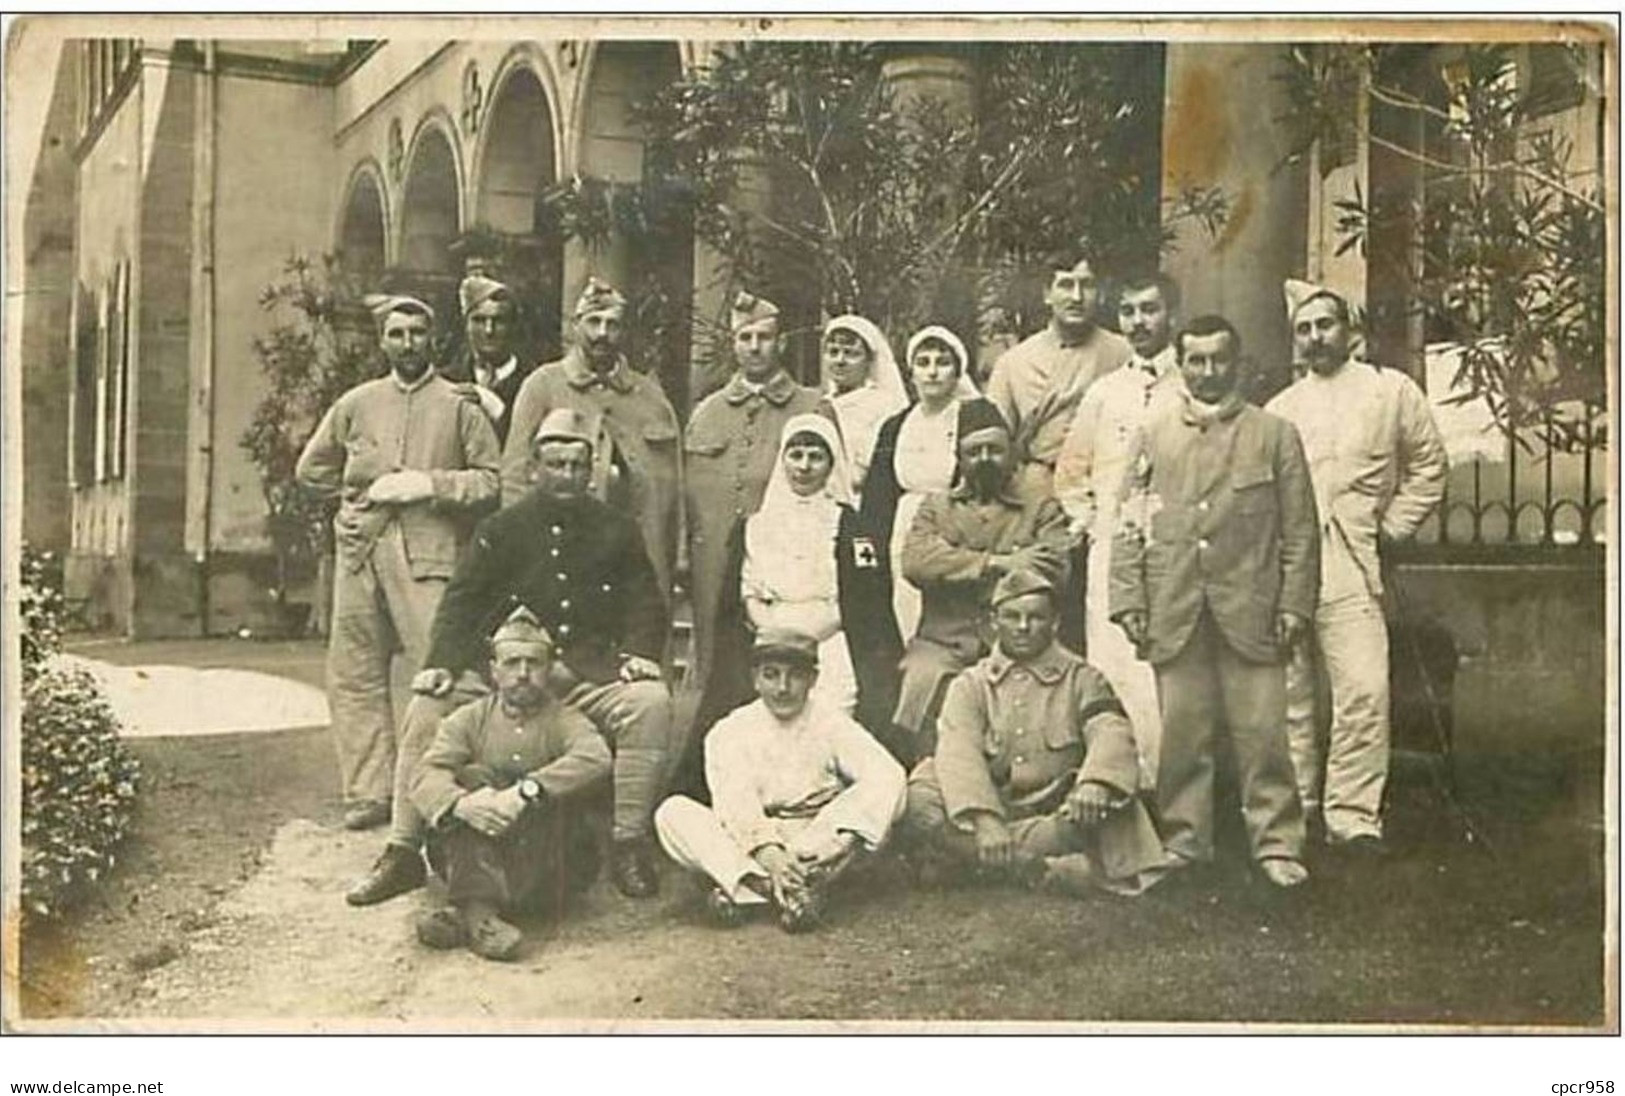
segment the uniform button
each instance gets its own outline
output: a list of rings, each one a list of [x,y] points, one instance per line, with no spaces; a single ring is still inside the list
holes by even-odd
[[[1205,500],[1201,500],[1198,504],[1199,511],[1206,512],[1209,508],[1209,503]]]
[[[561,634],[567,636],[571,630],[569,623],[563,623],[558,626],[558,630]]]
[[[612,588],[612,584],[607,582],[601,585],[602,592],[607,593],[611,592]]]
[[[562,599],[559,603],[559,608],[563,610],[568,610],[572,604],[569,599]]]
[[[563,571],[556,573],[556,579],[560,582],[566,582],[568,579],[568,575]]]
[[[550,557],[554,558],[558,558],[560,555],[560,550],[556,547],[549,549]]]
[[[552,535],[557,536],[561,535],[563,531],[560,525],[555,524],[550,527],[550,531]]]
[[[1197,545],[1198,548],[1204,550],[1209,547],[1209,541],[1204,538],[1198,540]]]
[[[517,762],[521,760],[521,755],[515,752],[512,756],[512,760]]]
[[[1025,763],[1026,759],[1024,756],[1019,755],[1014,758],[1015,764],[1021,764]]]

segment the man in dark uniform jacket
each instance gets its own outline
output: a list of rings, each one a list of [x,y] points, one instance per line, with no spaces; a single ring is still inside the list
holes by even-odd
[[[592,459],[591,446],[600,426],[574,410],[559,409],[546,416],[536,434],[535,487],[515,504],[480,523],[469,552],[446,591],[433,626],[429,653],[412,686],[417,695],[407,713],[390,842],[375,868],[346,896],[352,905],[370,905],[417,887],[424,877],[420,850],[425,826],[410,797],[413,771],[445,714],[490,690],[476,669],[484,663],[483,638],[519,604],[531,609],[556,641],[552,691],[589,718],[615,750],[611,874],[622,893],[639,898],[656,892],[650,818],[669,776],[672,728],[670,694],[661,678],[660,660],[669,627],[666,605],[634,520],[586,494]]]

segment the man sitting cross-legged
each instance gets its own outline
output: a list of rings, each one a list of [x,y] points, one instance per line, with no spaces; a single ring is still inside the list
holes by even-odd
[[[548,676],[553,657],[553,641],[527,608],[519,607],[491,636],[491,672],[496,692],[462,706],[443,720],[417,771],[411,796],[430,826],[427,842],[429,864],[445,881],[452,906],[430,912],[418,923],[419,940],[439,949],[466,946],[485,959],[512,959],[522,942],[522,932],[499,915],[506,911],[561,907],[567,892],[585,889],[597,872],[597,849],[583,815],[591,790],[606,790],[613,766],[609,748],[586,716],[557,700],[549,691]]]
[[[758,699],[728,714],[713,727],[704,743],[706,779],[714,802],[710,808],[682,795],[668,798],[655,813],[655,828],[662,846],[682,866],[706,874],[717,884],[708,901],[712,914],[724,924],[738,923],[745,907],[775,905],[785,931],[800,932],[818,924],[827,888],[859,851],[880,847],[904,808],[905,776],[897,762],[850,715],[808,696],[817,675],[817,641],[796,632],[763,630],[752,647],[752,680]]]
[[[1001,577],[991,596],[995,649],[951,682],[940,713],[935,756],[921,762],[910,777],[904,829],[920,862],[944,858],[964,866],[1009,873],[1064,890],[1101,889],[1124,895],[1140,894],[1161,878],[1168,860],[1147,811],[1135,794],[1140,778],[1130,725],[1108,682],[1098,671],[1054,640],[1058,617],[1053,580],[1033,570],[1015,570]]]

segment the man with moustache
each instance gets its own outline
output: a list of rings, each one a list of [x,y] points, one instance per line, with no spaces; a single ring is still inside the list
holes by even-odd
[[[403,762],[416,763],[451,709],[486,695],[490,686],[480,676],[481,638],[517,604],[526,607],[546,627],[554,643],[551,686],[560,699],[590,718],[614,752],[610,871],[617,888],[628,897],[648,897],[657,891],[650,818],[668,776],[673,754],[671,704],[659,661],[669,630],[669,615],[632,518],[593,498],[588,491],[594,442],[602,427],[578,412],[560,407],[536,429],[534,487],[520,501],[483,520],[435,615],[431,641],[411,686],[417,695],[407,712],[401,750]],[[425,820],[414,805],[410,772],[394,787],[394,815],[386,847],[371,871],[345,895],[351,906],[374,905],[422,885]]]
[[[990,596],[994,650],[952,681],[942,708],[935,756],[922,761],[910,776],[904,829],[923,868],[936,854],[962,865],[1027,877],[1058,889],[1140,895],[1165,872],[1167,857],[1137,790],[1139,775],[1131,729],[1110,685],[1100,672],[1057,642],[1056,587],[1045,574],[1018,569],[1002,575]]]
[[[516,397],[530,372],[530,367],[521,365],[515,353],[517,330],[517,305],[508,286],[481,274],[470,274],[459,286],[459,302],[464,317],[469,373],[465,380],[473,384],[474,392],[491,420],[500,445],[507,438]]]
[[[1353,359],[1349,301],[1324,287],[1288,280],[1285,289],[1293,332],[1294,360],[1308,371],[1269,403],[1267,409],[1297,427],[1307,453],[1320,519],[1321,576],[1311,644],[1330,684],[1332,723],[1323,754],[1314,719],[1315,658],[1306,650],[1288,666],[1288,729],[1300,791],[1312,820],[1318,807],[1331,848],[1367,855],[1383,854],[1382,803],[1389,765],[1390,732],[1388,636],[1382,606],[1381,546],[1409,540],[1442,498],[1448,466],[1445,448],[1424,394],[1405,373]]]
[[[1177,359],[1170,337],[1179,305],[1179,288],[1172,278],[1160,273],[1126,280],[1118,304],[1119,327],[1134,349],[1129,364],[1100,378],[1085,392],[1056,464],[1055,492],[1068,516],[1073,536],[1088,537],[1087,572],[1092,578],[1085,591],[1085,635],[1089,662],[1107,676],[1128,715],[1142,767],[1143,787],[1154,788],[1160,725],[1154,674],[1111,620],[1108,593],[1112,536],[1117,520],[1117,496],[1131,443],[1155,403],[1171,398],[1179,383]]]
[[[558,915],[572,892],[583,891],[597,873],[598,860],[584,812],[593,792],[609,779],[612,759],[607,745],[584,714],[559,702],[550,689],[553,639],[529,610],[521,605],[491,635],[489,666],[495,692],[462,706],[440,723],[412,782],[413,805],[429,820],[428,859],[445,882],[449,906],[430,910],[416,925],[419,942],[437,949],[465,947],[484,959],[512,960],[523,943],[523,933],[502,915],[540,909]]]
[[[1132,348],[1121,336],[1097,326],[1096,318],[1100,289],[1092,258],[1076,249],[1056,257],[1044,300],[1052,315],[1049,324],[999,357],[988,380],[986,395],[1009,423],[1018,463],[1041,495],[1050,494],[1052,476],[1068,430],[1084,394],[1097,379],[1120,367],[1132,357]]]
[[[499,449],[492,427],[478,405],[437,374],[428,357],[435,313],[426,303],[407,295],[368,298],[379,327],[380,346],[390,369],[387,376],[364,382],[342,395],[322,418],[298,459],[295,476],[305,491],[340,501],[334,521],[336,557],[326,676],[338,752],[347,829],[368,829],[388,821],[396,758],[396,708],[390,696],[390,659],[399,653],[415,670],[428,649],[429,627],[477,517],[497,502]]]
[[[1213,859],[1215,750],[1225,748],[1232,758],[1252,861],[1266,882],[1282,890],[1305,883],[1303,816],[1285,730],[1285,657],[1308,627],[1318,582],[1318,541],[1314,495],[1301,445],[1292,425],[1245,402],[1239,390],[1241,339],[1227,319],[1209,315],[1190,321],[1174,340],[1183,382],[1177,398],[1162,404],[1142,425],[1130,450],[1111,558],[1111,615],[1156,674],[1164,730],[1156,782],[1159,818],[1166,847],[1184,865]]]
[[[937,714],[951,678],[987,654],[990,639],[987,616],[989,594],[1000,576],[1018,568],[1036,571],[1059,585],[1065,581],[1069,543],[1065,514],[1053,498],[1038,494],[1033,484],[1018,477],[1010,433],[1000,413],[988,400],[971,400],[959,404],[956,482],[950,491],[926,498],[908,531],[902,554],[904,576],[922,592],[920,628],[905,649],[899,703],[894,722],[909,734],[915,758],[928,756],[934,748]]]
[[[759,507],[778,454],[783,427],[793,416],[816,410],[821,398],[816,389],[799,385],[782,366],[778,307],[769,300],[741,291],[733,302],[730,318],[736,371],[722,389],[706,397],[691,414],[684,442],[684,492],[693,610],[693,630],[688,675],[684,685],[685,707],[698,704],[711,670],[723,584],[729,569],[729,544],[737,529]]]
[[[637,522],[664,599],[671,600],[678,537],[681,490],[677,416],[656,378],[633,372],[623,353],[627,301],[619,291],[596,277],[589,277],[574,307],[574,344],[561,360],[540,366],[522,385],[514,411],[514,432],[503,453],[503,504],[509,506],[529,490],[533,455],[531,440],[539,423],[556,408],[568,408],[585,414],[602,425],[603,435],[596,440],[590,491],[597,498],[630,515]]]

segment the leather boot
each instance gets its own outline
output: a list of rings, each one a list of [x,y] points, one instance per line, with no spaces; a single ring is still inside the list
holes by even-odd
[[[377,904],[422,886],[426,878],[426,871],[420,852],[400,845],[389,844],[366,876],[357,882],[346,894],[348,904],[359,907]]]
[[[643,898],[655,895],[658,891],[659,881],[647,841],[642,839],[614,841],[611,853],[611,873],[617,889],[624,895],[631,898]]]

